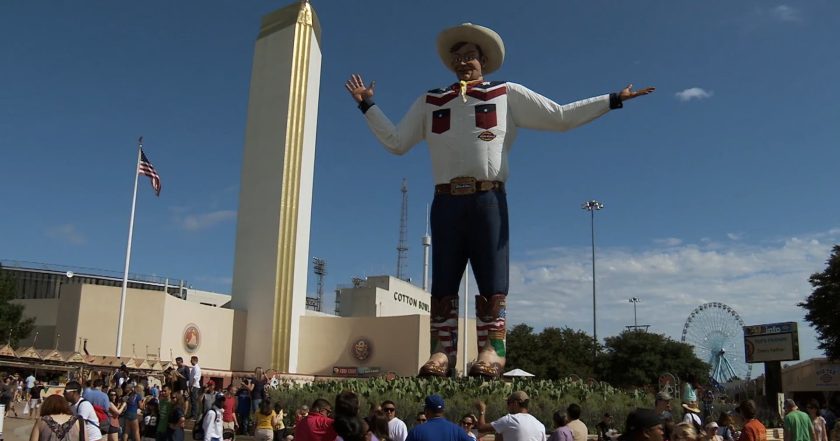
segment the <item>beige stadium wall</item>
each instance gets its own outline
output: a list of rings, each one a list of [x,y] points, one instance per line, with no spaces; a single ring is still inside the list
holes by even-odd
[[[116,344],[121,288],[117,287],[84,284],[80,286],[80,293],[66,293],[63,286],[61,300],[59,326],[62,330],[73,329],[72,321],[75,316],[69,312],[78,309],[75,332],[71,340],[63,331],[61,335],[60,350],[74,350],[79,338],[88,340],[87,348],[91,355],[116,356]],[[121,357],[129,357],[146,358],[147,346],[149,353],[157,353],[161,342],[161,320],[164,310],[164,297],[172,297],[163,292],[133,289],[127,289],[126,296]],[[161,354],[162,358],[166,359],[166,354]],[[64,314],[65,309],[69,314]]]
[[[32,346],[37,332],[37,348],[53,348],[55,344],[56,329],[56,325],[58,313],[59,299],[55,298],[51,299],[17,299],[12,301],[13,304],[18,304],[24,306],[23,317],[32,317],[35,319],[33,332],[26,338],[19,340],[19,347],[25,347]]]
[[[218,308],[186,301],[158,291],[128,289],[126,297],[122,349],[121,356],[143,358],[160,353],[161,359],[168,360],[172,357],[198,355],[202,366],[215,369],[226,370],[230,368],[234,311],[230,309]],[[55,307],[55,333],[60,335],[59,350],[80,350],[79,338],[88,340],[87,348],[90,354],[112,356],[116,354],[116,339],[121,289],[117,287],[75,284],[62,286],[61,295]],[[194,324],[200,329],[201,345],[192,353],[188,352],[183,343],[184,331],[189,324]],[[31,305],[49,313],[52,307],[45,305]],[[39,336],[38,347],[44,347],[41,336]],[[49,321],[45,314],[44,323]]]
[[[161,332],[160,344],[164,359],[169,359],[170,350],[173,357],[183,356],[187,361],[191,355],[199,356],[199,365],[205,368],[220,370],[229,370],[231,366],[231,353],[234,319],[235,311],[230,309],[218,308],[189,302],[170,296],[165,296],[163,311],[162,323],[158,325]],[[184,332],[189,324],[197,326],[200,332],[200,344],[194,352],[189,352],[183,343]]]
[[[353,318],[305,316],[301,318],[298,372],[314,375],[333,375],[333,367],[379,367],[382,373],[392,371],[401,376],[410,376],[415,375],[421,363],[425,362],[429,349],[428,333],[429,317],[418,315],[392,317],[369,317]],[[372,350],[368,360],[360,361],[353,357],[351,350],[353,343],[361,339],[369,340]]]
[[[333,367],[379,367],[381,372],[394,372],[400,376],[415,376],[419,368],[428,359],[430,342],[429,333],[429,315],[416,315],[385,317],[361,317],[355,318],[306,316],[302,318],[299,360],[301,364],[299,372],[312,375],[333,375]],[[463,353],[466,347],[469,362],[475,359],[477,354],[475,320],[471,319],[466,321],[459,320],[458,364],[455,371],[463,373],[464,363]],[[352,344],[361,339],[367,339],[372,347],[370,358],[361,362],[352,356]],[[464,325],[468,328],[467,338],[463,339]]]

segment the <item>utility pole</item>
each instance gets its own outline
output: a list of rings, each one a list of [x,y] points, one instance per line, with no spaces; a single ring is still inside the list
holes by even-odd
[[[403,178],[401,190],[402,194],[402,199],[401,214],[399,232],[399,240],[397,248],[398,254],[397,259],[396,278],[403,280],[407,279],[406,271],[408,255],[407,228],[408,209],[407,190],[407,180]]]

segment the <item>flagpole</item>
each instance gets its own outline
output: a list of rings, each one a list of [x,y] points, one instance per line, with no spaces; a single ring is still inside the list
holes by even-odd
[[[127,285],[130,262],[132,241],[136,202],[139,175],[139,171],[142,149],[142,136],[138,141],[137,161],[135,169],[135,180],[132,200],[128,239],[121,293],[116,346],[116,357],[121,357],[122,335],[123,334],[125,306],[127,290]]]

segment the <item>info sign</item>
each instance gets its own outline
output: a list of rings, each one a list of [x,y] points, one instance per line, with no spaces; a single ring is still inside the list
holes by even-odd
[[[784,322],[743,327],[745,348],[745,361],[751,363],[800,360],[799,350],[798,331],[796,322]]]

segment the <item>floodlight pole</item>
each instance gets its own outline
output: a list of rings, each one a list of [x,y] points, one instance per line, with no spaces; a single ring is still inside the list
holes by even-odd
[[[595,239],[594,216],[595,211],[603,209],[604,205],[598,201],[593,199],[582,204],[581,208],[587,211],[589,211],[591,220],[592,273],[592,294],[593,316],[593,363],[592,367],[594,372],[596,365],[597,350],[598,342],[597,336],[596,287],[595,253]]]
[[[640,300],[636,297],[629,298],[629,302],[633,303],[634,317],[634,330],[638,330],[637,315],[637,304]]]

